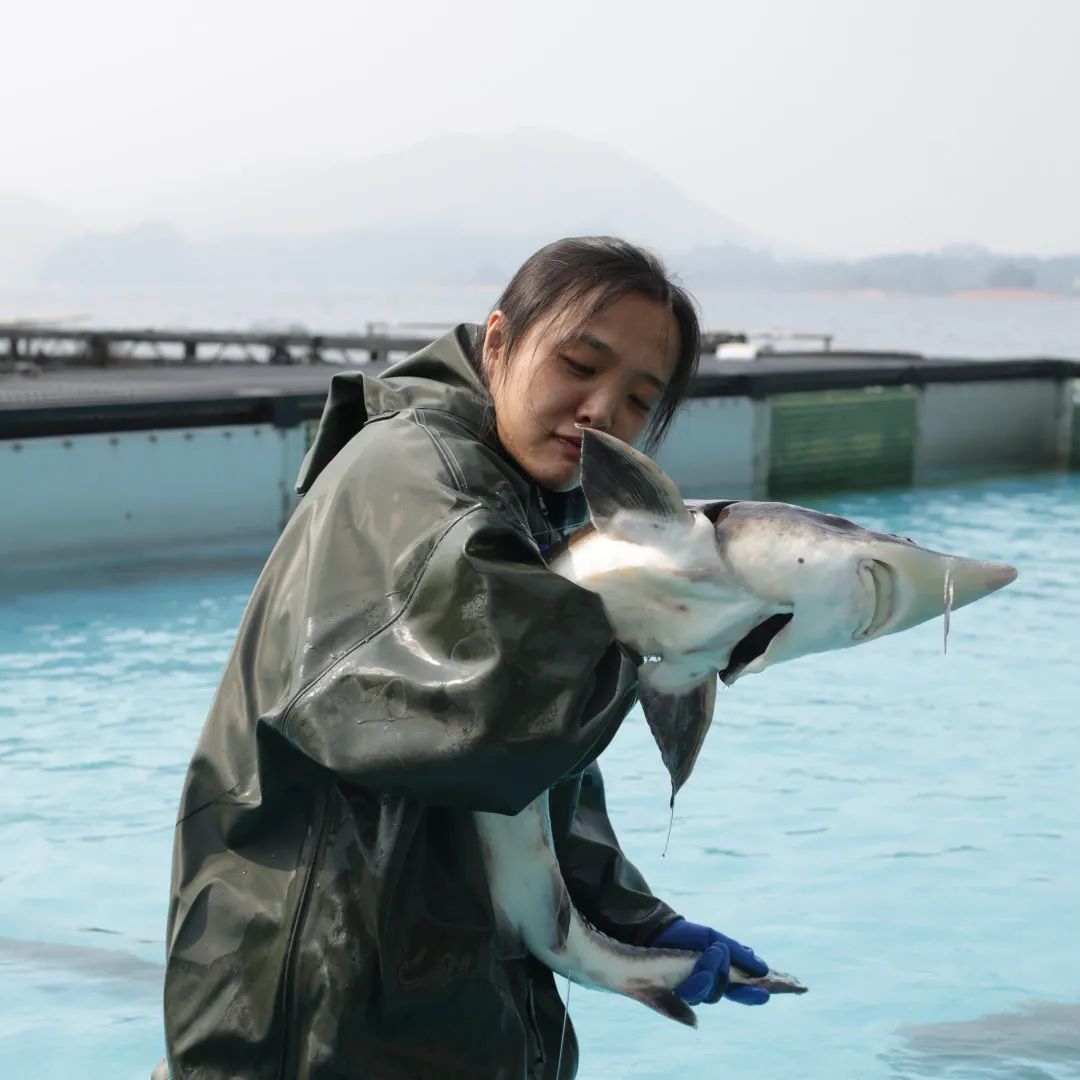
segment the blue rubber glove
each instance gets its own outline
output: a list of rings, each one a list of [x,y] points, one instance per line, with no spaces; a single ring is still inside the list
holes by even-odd
[[[751,976],[764,976],[769,970],[768,965],[754,954],[752,949],[708,927],[690,922],[680,917],[661,932],[652,942],[652,946],[701,952],[693,971],[674,991],[689,1005],[717,1002],[721,996],[743,1005],[760,1005],[768,1002],[770,995],[764,988],[742,984],[729,985],[730,965],[734,965]]]

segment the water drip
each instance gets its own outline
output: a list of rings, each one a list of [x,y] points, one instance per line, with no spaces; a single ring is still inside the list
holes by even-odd
[[[943,597],[944,607],[944,629],[943,652],[947,656],[948,641],[951,615],[954,599],[954,582],[952,576],[952,560],[947,560],[944,581]]]
[[[567,975],[567,982],[566,995],[564,1005],[564,1016],[560,1040],[559,1052],[555,1076],[556,1080],[559,1080],[561,1073],[561,1062],[562,1062],[569,1011],[569,1005],[571,985],[571,979]]]
[[[661,858],[665,858],[669,847],[672,833],[674,813],[674,790],[670,800],[669,807],[670,811],[669,824],[664,848],[661,854]]]

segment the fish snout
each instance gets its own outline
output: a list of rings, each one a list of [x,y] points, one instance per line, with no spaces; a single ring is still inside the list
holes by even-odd
[[[951,607],[959,607],[983,598],[1013,582],[1017,576],[1017,570],[1011,565],[1000,563],[992,563],[962,558],[948,558],[947,574],[954,596]]]
[[[1011,565],[942,554],[913,545],[906,546],[887,558],[864,560],[865,576],[875,590],[874,610],[868,625],[852,639],[861,641],[907,629],[983,598],[1006,586],[1016,579],[1018,571]]]

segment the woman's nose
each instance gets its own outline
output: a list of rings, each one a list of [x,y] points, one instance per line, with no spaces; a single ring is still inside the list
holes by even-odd
[[[579,426],[592,428],[605,431],[611,428],[614,415],[614,407],[608,395],[602,395],[594,394],[582,402],[577,412],[576,420]]]

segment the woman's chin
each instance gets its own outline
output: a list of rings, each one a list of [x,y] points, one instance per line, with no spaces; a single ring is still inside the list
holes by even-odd
[[[547,489],[560,492],[570,491],[580,486],[580,456],[575,453],[568,453],[565,442],[553,439],[524,453],[515,448],[511,454],[520,468],[535,482]]]
[[[580,463],[564,460],[555,462],[547,461],[537,463],[536,467],[529,470],[534,479],[542,486],[550,490],[560,492],[570,491],[580,486]]]

